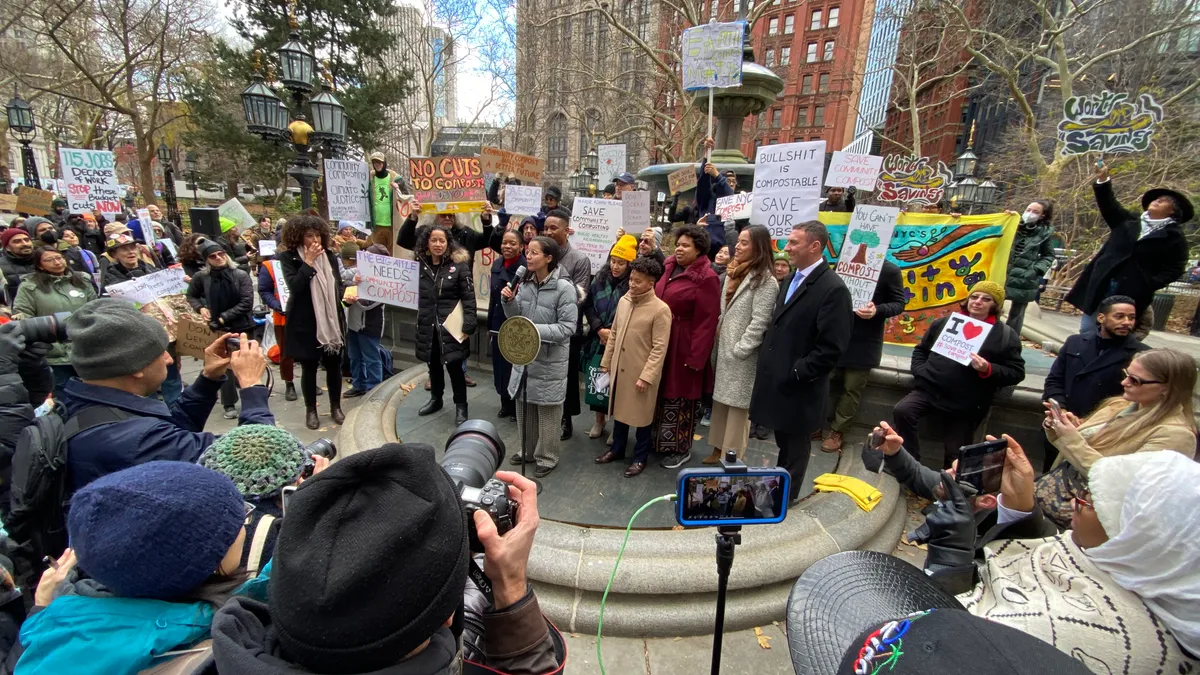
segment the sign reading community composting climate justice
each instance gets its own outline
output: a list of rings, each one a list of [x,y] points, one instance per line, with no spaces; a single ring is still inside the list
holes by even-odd
[[[412,260],[374,254],[359,250],[357,254],[357,274],[362,278],[357,287],[357,297],[361,300],[373,301],[411,309],[418,309],[419,287],[419,263]]]
[[[871,302],[899,214],[899,208],[892,207],[857,205],[852,215],[837,263],[836,270],[851,293],[853,306],[856,310]]]
[[[754,181],[754,202],[751,223],[765,226],[769,229],[772,239],[787,239],[794,225],[817,218],[821,193],[823,163],[826,146],[824,140],[796,143],[761,146],[756,154],[756,171]]]
[[[623,225],[623,209],[621,201],[579,197],[574,200],[571,222],[574,233],[570,237],[570,246],[584,254],[590,259],[592,274],[597,273],[608,261],[610,250],[615,242],[618,229]]]
[[[59,163],[65,184],[69,213],[80,214],[89,210],[110,219],[122,210],[120,186],[116,177],[114,156],[112,152],[106,151],[66,148],[59,148]]]
[[[825,182],[826,187],[847,187],[854,186],[857,190],[866,191],[874,191],[882,163],[883,157],[873,155],[834,151]]]
[[[932,348],[932,352],[940,354],[963,365],[971,365],[971,353],[978,353],[993,325],[982,321],[977,321],[964,314],[955,312],[950,315]]]
[[[486,197],[480,159],[473,157],[438,157],[434,158],[409,158],[410,175],[415,195],[420,202],[422,213],[458,213],[483,211],[486,203]]]
[[[343,221],[369,222],[371,218],[369,196],[369,187],[370,171],[366,162],[358,161],[324,159],[326,190],[330,221]]]

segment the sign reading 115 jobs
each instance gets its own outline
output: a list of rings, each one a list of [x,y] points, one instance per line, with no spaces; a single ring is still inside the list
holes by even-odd
[[[724,23],[712,23],[685,29],[682,38],[682,67],[684,87],[689,90],[720,87],[740,86],[742,77],[744,21]]]
[[[59,153],[61,171],[66,187],[69,212],[75,214],[91,211],[97,214],[116,214],[122,210],[120,189],[115,173],[115,164],[113,152],[107,151],[67,148],[60,148]]]

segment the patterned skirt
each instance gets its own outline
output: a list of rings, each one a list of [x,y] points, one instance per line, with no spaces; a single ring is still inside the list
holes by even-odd
[[[703,405],[700,399],[676,398],[661,398],[657,407],[654,427],[655,451],[665,455],[682,455],[690,452],[693,442],[696,422],[703,416]]]

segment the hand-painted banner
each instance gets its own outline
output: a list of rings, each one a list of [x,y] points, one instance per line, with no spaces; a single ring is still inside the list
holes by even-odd
[[[932,160],[928,157],[907,157],[892,154],[885,157],[877,184],[879,202],[899,202],[928,205],[938,203],[942,200],[945,190],[953,180],[953,175],[948,166],[940,160]]]
[[[607,144],[598,146],[598,166],[597,189],[602,189],[610,183],[614,183],[617,176],[627,171],[626,164],[627,157],[625,144]]]
[[[917,344],[933,321],[959,309],[959,304],[966,299],[968,287],[986,279],[1004,284],[1009,255],[1019,222],[1019,215],[999,213],[964,216],[956,219],[944,214],[901,213],[894,228],[886,258],[901,268],[906,307],[903,313],[887,321],[884,341],[897,344]],[[825,258],[834,264],[846,241],[851,213],[821,212],[817,218],[829,229],[831,242]],[[787,240],[775,240],[776,250],[782,250]]]
[[[685,89],[692,90],[713,87],[733,87],[741,84],[742,75],[744,31],[747,25],[743,20],[734,22],[705,24],[686,29],[683,33],[681,42],[682,62],[682,73]]]
[[[409,158],[410,174],[416,197],[421,202],[422,213],[453,213],[482,211],[486,203],[486,198],[480,160],[473,157],[438,157],[434,158]]]
[[[1144,151],[1148,149],[1157,124],[1163,120],[1163,109],[1148,92],[1141,94],[1135,103],[1127,101],[1129,94],[1105,91],[1088,96],[1069,97],[1064,103],[1064,117],[1057,127],[1059,141],[1063,143],[1061,155],[1082,154],[1095,151],[1103,153],[1127,153]]]

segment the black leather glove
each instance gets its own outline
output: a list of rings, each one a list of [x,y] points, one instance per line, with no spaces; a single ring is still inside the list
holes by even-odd
[[[16,373],[18,364],[25,347],[25,337],[16,322],[10,322],[0,326],[0,374],[7,374]]]
[[[948,591],[956,594],[968,591],[973,586],[976,525],[972,507],[959,485],[947,472],[941,472],[941,480],[944,499],[938,502],[936,510],[927,517],[926,524],[929,530],[927,555],[924,568],[928,574]]]

